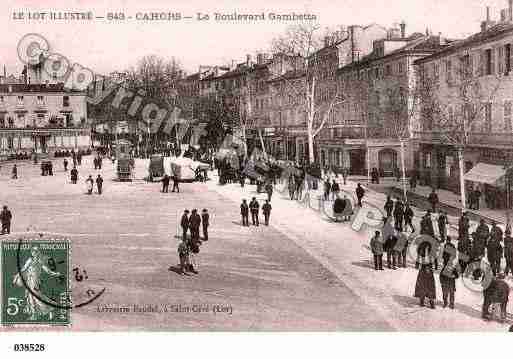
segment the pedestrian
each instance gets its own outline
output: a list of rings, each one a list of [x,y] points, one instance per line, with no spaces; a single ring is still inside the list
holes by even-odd
[[[187,232],[189,228],[189,217],[188,219],[189,214],[189,210],[185,209],[183,215],[182,215],[180,224],[182,229],[182,240],[186,241],[187,239]]]
[[[469,219],[466,212],[463,212],[461,217],[460,218],[458,223],[458,227],[459,239],[461,238],[465,238],[465,237],[469,238],[469,230],[470,226]]]
[[[471,250],[471,244],[470,237],[467,235],[463,237],[459,237],[457,251],[458,249],[458,260],[460,269],[460,273],[465,274],[468,264],[470,260]]]
[[[510,289],[508,284],[504,280],[504,276],[502,273],[497,275],[497,278],[493,277],[491,281],[488,285],[483,292],[483,297],[482,318],[488,320],[490,319],[489,308],[491,304],[499,303],[501,310],[501,322],[505,321],[507,314],[507,306],[509,297],[509,293]]]
[[[340,188],[339,184],[333,178],[333,181],[331,187],[332,197],[334,201],[339,196]]]
[[[384,270],[383,267],[383,242],[379,231],[375,231],[374,235],[371,239],[370,246],[373,254],[375,271],[376,270]]]
[[[410,178],[410,190],[413,192],[415,192],[417,183],[417,178],[415,172]]]
[[[411,233],[415,233],[415,229],[412,223],[412,222],[414,215],[413,211],[407,202],[405,207],[404,214],[404,223],[405,229],[408,225],[411,229]]]
[[[96,180],[97,190],[99,195],[103,194],[102,193],[103,181],[103,179],[100,174],[98,174]]]
[[[242,203],[240,206],[242,221],[242,226],[248,226],[249,228],[249,207],[245,198],[244,200],[243,198]]]
[[[272,181],[268,181],[265,187],[265,191],[266,191],[268,197],[268,201],[271,201],[272,196],[273,192],[273,186],[271,182]]]
[[[503,232],[501,228],[497,225],[497,222],[493,221],[492,223],[492,227],[490,230],[490,237],[497,240],[498,242],[502,242],[503,238]]]
[[[288,186],[289,196],[291,200],[294,200],[295,196],[295,188],[294,177],[291,175],[290,174],[288,181]]]
[[[269,225],[269,221],[272,208],[271,203],[270,205],[269,200],[265,200],[267,201],[262,205],[262,210],[264,217],[266,227],[267,226]]]
[[[204,241],[208,241],[208,235],[209,219],[209,215],[208,210],[204,208],[202,211],[201,218],[203,234],[203,239]]]
[[[436,208],[438,204],[439,200],[438,196],[434,188],[433,188],[431,193],[430,193],[428,197],[428,201],[430,202],[432,209],[432,213],[434,213],[436,212]]]
[[[458,272],[454,265],[454,259],[456,256],[456,250],[454,246],[451,242],[450,237],[447,237],[446,244],[444,248],[444,262],[443,267],[440,273],[440,282],[442,290],[443,302],[443,306],[445,309],[449,303],[449,309],[454,309],[456,286],[456,279],[459,277]]]
[[[18,179],[18,171],[17,166],[18,165],[14,164],[12,170],[12,179]]]
[[[344,217],[343,214],[346,204],[346,200],[339,197],[337,197],[334,202],[333,206],[333,210],[335,218],[335,222],[337,222],[340,220],[344,221]]]
[[[326,179],[324,182],[324,195],[323,197],[325,201],[328,201],[330,197],[331,186],[331,182],[330,184],[329,179]]]
[[[494,276],[501,272],[500,271],[501,259],[503,255],[503,249],[501,243],[502,237],[497,237],[492,235],[489,240],[487,246],[487,258],[491,268]]]
[[[0,220],[2,227],[1,234],[9,234],[10,232],[12,217],[12,212],[10,211],[6,205],[4,205],[3,208],[2,212],[0,214]]]
[[[98,169],[98,161],[97,157],[94,157],[93,162],[95,171],[96,170]]]
[[[76,167],[75,165],[70,172],[71,183],[76,184],[78,179],[78,171]]]
[[[182,239],[178,247],[178,252],[180,263],[180,274],[182,275],[186,275],[186,272],[189,267],[190,263],[189,262],[189,249],[186,240]]]
[[[89,175],[89,176],[86,180],[87,194],[91,195],[93,190],[93,186],[94,182],[91,175]]]
[[[402,201],[398,198],[395,203],[393,215],[394,215],[395,227],[395,228],[398,232],[402,232],[403,230],[403,225],[404,209]]]
[[[347,196],[348,195],[344,195],[344,201],[345,203],[342,215],[343,215],[343,221],[350,221],[353,214],[353,209],[351,201]]]
[[[42,161],[40,166],[41,172],[41,176],[46,176],[47,174],[47,163],[44,161]]]
[[[342,170],[343,183],[345,187],[346,184],[346,181],[349,173],[348,169],[344,167]]]
[[[81,166],[82,156],[82,151],[78,151],[77,158],[77,162],[79,166]]]
[[[447,215],[444,211],[440,211],[438,218],[438,226],[440,238],[441,241],[444,241],[447,236],[447,228],[448,220]]]
[[[473,194],[474,199],[474,203],[473,208],[475,210],[479,210],[480,208],[480,199],[482,194],[478,187],[476,187],[476,188],[474,191],[474,196]]]
[[[393,214],[392,213],[394,207],[394,203],[390,196],[391,195],[388,195],[386,201],[384,205],[384,208],[387,214],[387,217],[389,217]]]
[[[509,226],[506,229],[505,233],[504,244],[504,255],[506,263],[505,271],[504,272],[506,276],[508,275],[510,271],[511,271],[513,275],[513,238],[511,235],[511,230]]]
[[[407,266],[407,256],[409,244],[409,236],[405,233],[401,232],[397,234],[397,240],[396,245],[398,256],[397,266],[400,267],[406,268]]]
[[[172,192],[175,192],[175,189],[178,194],[179,192],[179,180],[177,176],[175,175],[172,176],[173,183]]]
[[[249,205],[249,208],[251,212],[252,220],[252,224],[256,226],[259,226],[259,208],[260,206],[258,202],[255,197],[253,197]]]
[[[67,172],[68,168],[68,161],[65,157],[63,161],[64,171]]]
[[[392,224],[392,217],[387,217],[386,221],[383,227],[382,234],[383,232],[384,249],[387,255],[387,265],[389,269],[397,270],[397,253],[395,247],[397,243],[397,237],[394,228]]]
[[[195,243],[199,241],[200,239],[199,230],[201,223],[201,218],[199,214],[197,213],[197,209],[193,209],[189,218],[189,227],[191,234],[191,241]]]
[[[428,297],[431,309],[435,309],[436,290],[433,270],[430,256],[426,256],[421,258],[421,264],[418,273],[415,288],[414,297],[419,298],[421,307],[425,307],[425,299]]]
[[[162,193],[168,193],[169,184],[170,182],[170,178],[168,174],[165,174],[162,179],[161,181],[162,183]]]
[[[358,200],[358,206],[361,207],[362,207],[362,200],[365,194],[365,191],[359,182],[357,185],[356,191],[356,195]]]

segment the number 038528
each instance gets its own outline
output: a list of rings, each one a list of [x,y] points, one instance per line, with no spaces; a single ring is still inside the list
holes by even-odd
[[[14,344],[14,348],[13,348],[15,352],[40,352],[45,351],[46,347],[45,348],[45,344]]]

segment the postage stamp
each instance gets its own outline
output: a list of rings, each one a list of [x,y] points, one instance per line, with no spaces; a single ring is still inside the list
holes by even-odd
[[[65,239],[52,240],[35,238],[15,241],[6,241],[1,243],[1,273],[2,277],[1,302],[1,325],[31,324],[36,325],[70,325],[70,282],[69,278],[70,258],[70,242]]]

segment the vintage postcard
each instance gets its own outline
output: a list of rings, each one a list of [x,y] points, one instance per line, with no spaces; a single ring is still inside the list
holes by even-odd
[[[200,1],[49,1],[9,0],[1,3],[0,78],[0,335],[27,332],[305,332],[513,332],[511,289],[513,285],[513,237],[511,233],[513,194],[513,0],[394,1],[226,1],[215,3]],[[37,351],[21,344],[10,351]]]

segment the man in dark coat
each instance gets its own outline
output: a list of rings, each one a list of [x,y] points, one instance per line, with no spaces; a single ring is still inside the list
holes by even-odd
[[[204,241],[206,241],[208,240],[208,236],[209,218],[209,214],[207,209],[203,209],[202,212],[201,217],[203,233]]]
[[[259,211],[260,207],[259,203],[254,196],[249,204],[249,208],[251,212],[252,220],[253,225],[258,226],[259,226]]]
[[[340,187],[338,183],[334,180],[333,181],[331,187],[332,197],[334,201],[338,196],[340,191]]]
[[[420,234],[428,235],[434,238],[434,229],[431,217],[431,212],[429,211],[428,210],[422,219],[420,225],[421,229],[420,230]]]
[[[191,239],[194,243],[195,242],[199,241],[200,236],[199,235],[199,230],[201,223],[201,218],[196,209],[193,209],[191,214],[189,218],[189,227],[191,234]]]
[[[324,182],[324,200],[327,201],[328,201],[330,197],[331,185],[331,184],[328,178]]]
[[[4,205],[3,209],[0,213],[0,220],[2,227],[1,234],[9,234],[10,232],[12,218],[12,214],[8,207]]]
[[[63,161],[64,171],[67,172],[68,168],[68,160],[65,158]]]
[[[487,245],[487,258],[492,270],[494,277],[500,272],[500,268],[501,260],[503,253],[503,249],[501,243],[502,238],[497,237],[492,235]]]
[[[448,220],[447,215],[444,211],[440,211],[438,218],[438,226],[440,238],[440,240],[444,241],[447,235],[447,228]]]
[[[485,254],[485,250],[489,236],[489,231],[488,226],[482,218],[479,226],[478,226],[474,235],[472,246],[472,251],[471,255],[472,259],[477,260],[482,258]]]
[[[375,231],[375,233],[370,242],[370,246],[373,254],[375,270],[383,270],[383,266],[382,259],[384,250],[383,246],[383,242],[381,238],[380,233],[379,231]]]
[[[477,187],[474,192],[474,204],[473,209],[475,210],[479,210],[480,208],[480,198],[482,194],[478,187]]]
[[[242,203],[240,206],[242,221],[242,225],[245,226],[249,226],[249,207],[247,203],[246,199],[243,199]]]
[[[333,210],[335,217],[335,222],[337,222],[341,219],[343,219],[343,213],[346,205],[346,201],[344,199],[337,197],[334,202],[333,206]]]
[[[389,217],[393,214],[392,213],[394,207],[394,203],[390,196],[387,196],[386,203],[385,201],[384,208],[387,214],[387,217]]]
[[[175,192],[175,189],[178,194],[179,192],[179,181],[177,176],[175,175],[172,176],[173,183],[172,192]]]
[[[403,230],[403,225],[404,209],[402,201],[398,198],[395,203],[394,212],[393,212],[395,224],[395,229],[400,232],[404,231]]]
[[[169,175],[165,174],[162,179],[161,181],[162,183],[162,192],[164,193],[168,193],[169,183],[170,183],[170,179]]]
[[[272,181],[268,181],[265,187],[265,190],[268,196],[268,201],[271,201],[273,192],[273,186],[271,182]]]
[[[415,231],[415,229],[412,223],[412,222],[414,215],[413,211],[409,205],[410,204],[406,203],[404,214],[404,224],[405,228],[409,225],[413,234]]]
[[[490,230],[490,234],[491,238],[495,239],[500,242],[502,242],[503,238],[503,232],[501,228],[499,227],[495,221],[493,221],[492,226],[492,227]]]
[[[76,167],[74,166],[70,173],[71,182],[74,184],[76,184],[78,179],[78,171]]]
[[[17,166],[18,165],[14,164],[12,170],[12,179],[18,179],[18,173]]]
[[[506,318],[507,310],[507,306],[509,298],[509,286],[504,280],[504,275],[500,273],[497,277],[492,279],[488,286],[483,292],[484,302],[483,300],[482,314],[482,318],[488,320],[490,319],[489,309],[490,305],[496,303],[500,303],[501,313],[501,321],[503,322]]]
[[[443,308],[447,307],[448,301],[450,309],[454,309],[455,296],[456,288],[456,279],[459,277],[458,272],[454,265],[454,260],[456,257],[456,249],[452,243],[450,237],[448,236],[445,244],[443,252],[443,265],[442,269],[440,273],[440,283],[442,288],[443,298]]]
[[[100,174],[98,174],[96,179],[96,183],[99,196],[100,195],[102,194],[103,180],[103,179]]]
[[[469,237],[469,227],[470,229],[469,219],[466,212],[463,212],[462,215],[459,220],[458,224],[458,228],[459,238],[462,238]]]
[[[362,207],[362,200],[365,194],[365,191],[359,182],[357,185],[356,191],[356,195],[358,200],[358,206],[361,207]]]
[[[463,237],[459,237],[457,250],[458,250],[458,258],[461,273],[464,274],[466,270],[470,260],[471,250],[471,243],[470,238],[467,234]]]
[[[265,221],[265,225],[267,226],[269,225],[269,221],[272,208],[271,203],[270,205],[269,200],[265,200],[267,201],[262,205],[262,210],[264,217]]]
[[[505,256],[506,265],[504,273],[507,276],[511,270],[512,274],[513,272],[513,238],[511,235],[511,231],[509,227],[508,227],[505,232],[504,245],[504,258]]]
[[[432,207],[432,212],[435,213],[436,211],[436,206],[438,205],[439,201],[438,195],[437,194],[434,188],[433,187],[432,191],[428,197],[428,201],[429,201]]]
[[[415,287],[414,297],[419,298],[420,302],[420,306],[425,306],[425,298],[429,298],[430,308],[435,309],[436,290],[434,276],[431,261],[429,257],[423,257],[421,265],[418,274]]]
[[[183,236],[182,234],[182,239],[185,240],[187,239],[187,232],[189,228],[189,217],[188,219],[189,211],[187,210],[185,210],[181,218],[181,222],[180,223],[182,230]]]

